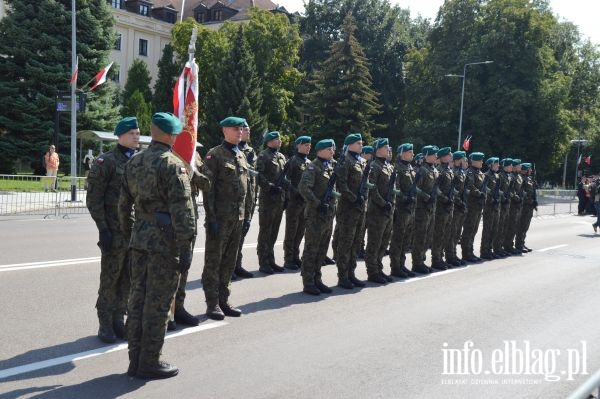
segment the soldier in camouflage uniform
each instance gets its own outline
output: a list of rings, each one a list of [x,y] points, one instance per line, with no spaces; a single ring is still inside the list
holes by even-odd
[[[491,157],[486,160],[488,181],[487,180],[488,193],[484,204],[482,217],[483,219],[483,224],[480,248],[480,258],[488,260],[497,259],[492,252],[493,248],[493,242],[494,238],[497,233],[497,227],[499,218],[500,192],[499,190],[501,181],[498,174],[499,164],[499,158],[495,157]]]
[[[277,238],[285,204],[288,182],[285,178],[286,157],[279,152],[281,141],[279,132],[274,131],[266,134],[264,140],[266,148],[259,154],[257,162],[258,184],[260,188],[259,197],[259,231],[257,247],[257,252],[259,263],[259,271],[266,274],[272,274],[276,272],[283,272],[284,268],[275,263],[274,248]]]
[[[306,202],[305,215],[306,220],[305,241],[301,269],[303,284],[303,292],[312,295],[318,295],[332,292],[331,288],[325,285],[322,280],[321,267],[326,255],[332,231],[332,227],[336,204],[335,193],[331,192],[330,197],[326,198],[330,181],[334,174],[334,169],[331,163],[335,150],[335,143],[330,139],[320,140],[316,145],[317,158],[308,165],[301,178],[298,190]]]
[[[531,163],[523,163],[521,166],[521,174],[523,178],[522,195],[522,208],[516,231],[515,244],[515,249],[527,253],[532,251],[525,244],[526,235],[530,225],[534,209],[537,210],[537,197],[535,192],[536,188],[536,184],[531,175],[532,167]]]
[[[390,259],[391,275],[396,277],[403,278],[414,277],[415,273],[405,267],[406,252],[410,244],[411,234],[409,233],[414,227],[414,213],[416,198],[416,186],[415,182],[416,174],[411,164],[414,154],[412,143],[404,143],[397,148],[398,158],[396,167],[397,171],[396,188],[398,192],[396,199],[395,211],[393,221],[391,242],[390,243]]]
[[[308,157],[311,147],[311,137],[307,136],[300,136],[295,140],[296,154],[289,159],[289,166],[286,174],[286,178],[290,183],[287,196],[288,202],[286,209],[286,219],[284,243],[284,267],[291,270],[297,270],[301,268],[300,251],[300,244],[304,236],[305,228],[304,209],[305,211],[305,202],[298,190],[298,186],[300,182],[302,175],[310,163]]]
[[[342,194],[338,202],[336,218],[338,231],[336,255],[336,262],[338,270],[338,286],[345,289],[351,289],[356,286],[361,287],[365,286],[364,282],[357,279],[355,275],[355,270],[357,266],[356,259],[359,247],[360,233],[363,215],[366,211],[366,204],[365,200],[368,189],[367,183],[362,188],[363,176],[368,163],[360,155],[362,148],[362,135],[358,133],[351,133],[345,138],[344,145],[346,149],[343,162],[339,162],[336,169],[338,193]]]
[[[454,164],[453,169],[454,183],[454,205],[451,222],[449,228],[449,236],[445,246],[446,262],[450,264],[454,267],[458,267],[467,263],[458,258],[456,250],[462,229],[466,212],[465,192],[466,176],[464,171],[467,166],[466,155],[464,151],[456,151],[453,155],[453,160]]]
[[[498,221],[496,232],[493,241],[493,254],[497,257],[505,257],[509,255],[508,253],[504,251],[503,246],[505,233],[510,207],[510,194],[509,192],[512,186],[512,180],[511,176],[512,170],[512,159],[506,158],[500,161],[501,169],[499,173],[500,184],[499,189],[501,193],[500,198],[500,205]]]
[[[432,259],[432,269],[445,270],[452,267],[452,264],[443,261],[444,252],[451,235],[451,226],[454,204],[453,200],[455,187],[453,171],[449,164],[452,159],[451,147],[443,147],[437,151],[437,157],[440,163],[438,167],[439,176],[437,180],[437,197],[436,201],[433,234],[431,251]],[[445,253],[446,259],[451,259],[451,254]]]
[[[487,186],[486,179],[481,171],[483,163],[484,154],[480,152],[474,152],[469,155],[471,165],[467,171],[466,187],[467,201],[467,211],[465,218],[461,239],[462,259],[469,262],[478,262],[482,260],[474,254],[474,239],[478,229],[481,218],[483,205],[486,198]]]
[[[179,282],[180,273],[188,270],[192,260],[192,240],[196,233],[196,221],[191,197],[190,178],[184,163],[170,150],[182,128],[181,122],[171,113],[155,113],[152,118],[151,130],[152,142],[148,149],[136,155],[127,163],[118,205],[120,226],[124,234],[131,232],[131,288],[128,306],[127,328],[130,364],[127,375],[136,375],[141,378],[167,378],[178,374],[178,368],[160,360],[169,311]],[[133,206],[135,210],[135,220],[132,225],[130,217]]]
[[[236,263],[232,279],[238,278],[252,278],[253,274],[245,269],[242,265],[242,260],[243,256],[242,251],[245,237],[249,230],[251,221],[253,216],[256,205],[258,191],[258,187],[256,183],[256,152],[249,144],[251,131],[247,122],[245,122],[243,127],[242,140],[238,147],[245,154],[249,168],[250,176],[247,195],[250,199],[252,205],[250,214],[244,216],[244,220],[248,222],[243,225]]]
[[[368,281],[383,284],[393,281],[393,277],[386,275],[383,271],[382,259],[390,241],[393,215],[394,211],[394,194],[395,182],[389,183],[394,177],[394,166],[387,160],[389,152],[389,139],[381,138],[374,143],[375,157],[371,164],[371,168],[369,176],[369,182],[372,187],[370,191],[366,217],[367,233],[367,245],[365,259],[368,277]]]
[[[99,322],[98,338],[107,343],[114,343],[117,338],[126,339],[126,332],[124,318],[126,313],[130,284],[128,261],[128,246],[130,237],[121,233],[118,220],[118,201],[126,162],[132,157],[138,144],[140,135],[137,119],[133,117],[125,117],[116,125],[114,133],[118,138],[118,143],[115,149],[101,155],[92,166],[87,180],[88,186],[86,204],[99,230],[99,240],[98,245],[101,250],[101,262],[100,283],[96,305]]]
[[[365,255],[365,245],[366,223],[366,212],[364,212],[362,218],[361,224],[361,228],[359,234],[359,249],[357,255],[357,259],[364,259]],[[373,158],[374,150],[372,146],[363,146],[361,156],[369,163]],[[365,197],[365,202],[368,203],[368,194],[366,199]]]
[[[191,314],[185,309],[184,304],[186,293],[186,287],[188,275],[188,271],[181,272],[177,291],[175,298],[174,322],[186,325],[195,326],[199,325],[199,319]],[[205,175],[201,173],[203,162],[199,154],[197,152],[194,159],[195,169],[191,176],[190,184],[192,195],[192,199],[196,224],[199,218],[198,210],[197,197],[201,191],[206,191],[210,189],[210,181]],[[192,247],[193,249],[195,246],[197,236],[194,236]],[[175,325],[170,322],[169,329],[175,329]]]
[[[514,243],[517,227],[519,223],[522,204],[522,192],[523,178],[521,174],[521,159],[513,159],[512,163],[513,167],[513,183],[511,189],[509,190],[510,206],[504,239],[504,245],[503,247],[506,252],[514,255],[518,255],[522,254],[522,251],[515,248]]]
[[[412,260],[413,264],[412,271],[416,273],[427,274],[433,272],[425,263],[428,239],[427,234],[434,212],[435,196],[434,191],[438,173],[434,166],[437,155],[438,148],[432,145],[423,147],[421,152],[424,158],[421,166],[418,172],[420,175],[420,179],[417,185],[417,197],[415,215],[415,226],[413,234],[413,241]]]
[[[247,196],[250,177],[249,168],[245,155],[238,146],[241,141],[245,118],[229,117],[220,122],[224,137],[224,142],[208,151],[202,172],[210,179],[210,191],[203,191],[205,214],[206,239],[205,262],[202,278],[207,307],[207,317],[216,320],[222,320],[224,316],[237,317],[241,316],[241,311],[229,303],[231,277],[235,267],[243,225],[251,222],[245,218],[251,215],[252,199]]]

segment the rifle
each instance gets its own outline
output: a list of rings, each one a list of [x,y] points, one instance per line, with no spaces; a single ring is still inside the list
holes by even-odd
[[[505,193],[504,194],[504,201],[505,203],[509,201],[510,200],[509,196],[514,186],[515,180],[517,178],[513,177],[511,180],[510,177],[507,173],[507,175],[510,180],[509,185]]]
[[[431,192],[429,201],[434,204],[436,200],[439,192],[439,184],[440,176],[437,177],[439,178],[436,178]]]
[[[415,178],[408,192],[407,201],[406,199],[407,204],[411,204],[413,200],[413,199],[416,195],[417,191],[417,187],[422,175],[421,173],[421,169],[419,168],[415,176]]]
[[[346,147],[344,147],[341,154],[337,164],[329,180],[327,188],[321,200],[321,204],[327,204],[328,207],[332,198],[338,198],[340,193],[335,192],[334,189],[337,179],[337,174],[336,169],[339,167],[343,167],[345,159],[345,153]],[[322,209],[320,210],[324,217],[326,214],[326,210],[324,213]]]
[[[479,202],[483,207],[485,199],[487,196],[487,185],[489,178],[489,174],[487,173],[485,173],[483,182],[482,183],[480,187],[479,191],[485,195],[479,199]]]
[[[454,199],[456,183],[457,178],[458,177],[454,176],[453,177],[450,188],[448,192],[447,197],[450,203],[453,203]]]
[[[289,170],[290,165],[290,161],[288,160],[285,164],[277,179],[275,184],[274,185],[275,187],[282,188],[287,179],[286,178],[287,171]]]
[[[501,179],[499,175],[498,176],[498,177],[492,193],[492,198],[494,207],[497,208],[499,207],[500,200],[499,196]]]
[[[371,186],[368,180],[371,167],[371,164],[372,160],[368,161],[363,173],[358,191],[357,196],[357,198],[363,197],[361,198],[366,199],[368,191],[370,190]],[[362,208],[362,203],[361,206]]]

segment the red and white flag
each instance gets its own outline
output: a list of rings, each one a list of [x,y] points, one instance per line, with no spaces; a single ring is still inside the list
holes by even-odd
[[[78,56],[76,59],[75,69],[73,73],[70,81],[70,85],[72,86],[77,84],[78,72]]]
[[[591,154],[589,155],[585,158],[584,162],[589,166],[591,165]]]
[[[112,61],[108,66],[103,69],[97,74],[96,75],[93,80],[95,80],[95,84],[91,87],[89,91],[93,91],[95,88],[102,84],[106,82],[107,74],[114,63]]]
[[[462,145],[464,150],[468,152],[470,148],[470,143],[472,136],[469,136],[465,138]]]
[[[192,60],[187,62],[183,71],[176,83],[173,93],[173,105],[174,109],[173,113],[180,119],[183,125],[183,130],[177,137],[171,150],[194,169],[194,158],[196,151],[198,120],[198,66],[193,58]]]

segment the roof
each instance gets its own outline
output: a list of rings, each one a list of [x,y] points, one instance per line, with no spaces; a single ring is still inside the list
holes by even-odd
[[[194,17],[194,13],[193,10],[201,4],[210,9],[216,4],[220,2],[222,4],[226,7],[240,11],[245,11],[253,6],[265,10],[273,10],[278,8],[279,5],[270,0],[186,0],[184,6],[183,18]],[[166,7],[170,5],[180,13],[181,11],[182,0],[154,0],[152,5],[156,8]]]

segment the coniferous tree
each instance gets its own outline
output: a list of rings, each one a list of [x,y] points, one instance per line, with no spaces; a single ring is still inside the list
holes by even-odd
[[[156,83],[154,87],[154,92],[152,102],[152,106],[155,111],[164,111],[173,112],[172,98],[173,90],[176,81],[183,68],[182,66],[174,60],[174,52],[173,48],[169,43],[164,47],[162,56],[158,64],[158,75]]]
[[[14,173],[16,160],[37,162],[49,143],[54,139],[55,99],[58,90],[70,91],[69,82],[71,74],[71,1],[6,0],[6,17],[0,21],[0,53],[2,57],[0,65],[0,150],[4,155],[0,161],[0,171]],[[106,0],[78,0],[76,4],[77,16],[77,50],[79,57],[79,82],[86,82],[106,64],[110,50],[114,44],[115,37],[113,17]],[[68,157],[65,157],[67,140],[62,141],[60,134],[58,150],[63,158],[61,166],[68,167]],[[78,129],[93,128],[93,121],[78,117]],[[61,131],[69,122],[69,114],[64,112],[61,116]],[[107,114],[102,114],[100,119],[109,119],[110,109]],[[88,107],[97,99],[89,98]]]
[[[214,100],[214,108],[212,114],[218,117],[211,123],[217,123],[217,119],[233,114],[246,118],[251,128],[254,137],[257,138],[256,142],[260,142],[260,137],[267,127],[266,122],[266,116],[261,113],[263,103],[261,81],[257,74],[255,63],[244,34],[244,27],[240,24],[232,42],[232,46],[221,66],[220,78],[217,82],[217,87]],[[208,131],[217,131],[216,126]]]
[[[349,13],[344,20],[341,32],[341,39],[330,46],[330,55],[314,73],[313,77],[309,80],[312,90],[304,96],[304,103],[305,109],[310,117],[310,123],[314,131],[315,138],[331,137],[339,141],[350,131],[358,131],[363,133],[368,141],[372,131],[378,127],[373,118],[380,113],[381,106],[378,102],[378,93],[372,89],[372,80],[369,71],[369,63],[360,45],[354,35],[356,28],[353,16]]]
[[[134,116],[137,118],[141,134],[149,135],[150,131],[151,115],[152,115],[151,104],[147,102],[143,94],[140,90],[135,90],[123,106],[123,115]]]
[[[123,116],[132,115],[133,113],[131,109],[127,104],[131,103],[130,99],[137,90],[143,96],[145,103],[149,106],[151,106],[152,98],[152,93],[150,88],[151,78],[147,64],[142,59],[135,59],[128,72],[128,78],[124,88],[122,96],[124,105],[121,111]]]

